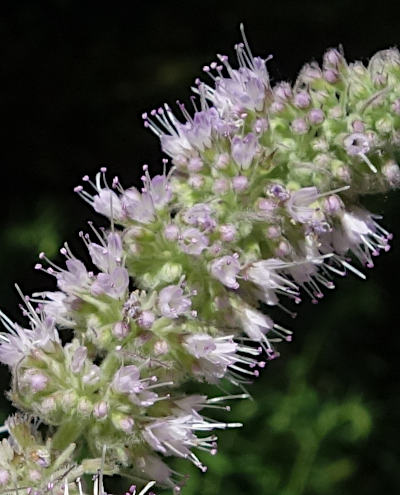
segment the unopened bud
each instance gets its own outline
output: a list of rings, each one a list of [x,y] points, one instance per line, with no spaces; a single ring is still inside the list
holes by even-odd
[[[234,240],[237,232],[235,226],[231,224],[226,224],[228,225],[221,225],[219,228],[220,233],[222,241],[230,242]]]
[[[235,177],[232,180],[232,186],[235,191],[240,192],[246,190],[248,186],[248,180],[246,176],[240,175]]]
[[[393,161],[389,161],[383,166],[382,171],[383,175],[384,175],[391,187],[398,187],[400,184],[400,169],[397,163]]]
[[[116,338],[121,339],[125,338],[128,334],[130,330],[129,324],[125,322],[121,321],[116,323],[115,323],[112,329],[112,333]]]
[[[177,239],[179,235],[179,229],[176,225],[172,224],[168,224],[170,225],[166,225],[164,229],[164,237],[169,241],[173,241]]]
[[[107,416],[108,412],[108,406],[106,402],[104,401],[102,401],[94,405],[93,412],[93,414],[96,418],[101,419]]]
[[[301,108],[301,109],[306,108],[310,105],[311,101],[310,95],[305,91],[302,91],[295,94],[294,99],[294,104],[296,107]]]
[[[332,215],[336,213],[342,209],[343,205],[343,204],[340,198],[336,195],[331,195],[324,199],[324,209],[328,214]]]
[[[217,156],[214,164],[217,169],[221,169],[221,170],[226,168],[230,161],[230,157],[227,153],[223,153],[218,155]]]
[[[214,181],[212,189],[215,194],[222,194],[229,190],[229,183],[227,179],[223,178],[220,178]]]
[[[148,330],[151,328],[155,320],[155,314],[150,311],[144,310],[146,311],[142,311],[137,320],[138,325],[143,329]]]
[[[296,134],[300,135],[305,134],[308,132],[308,125],[304,118],[297,118],[292,121],[291,125],[292,131]]]
[[[92,412],[93,410],[93,406],[91,402],[85,396],[78,401],[77,410],[81,415],[85,417],[89,416]]]
[[[308,118],[310,123],[313,125],[321,124],[323,122],[324,118],[324,114],[322,110],[321,109],[313,108],[308,114]]]
[[[203,166],[203,162],[200,157],[191,157],[189,161],[187,167],[190,172],[197,172],[201,170]]]
[[[7,484],[10,478],[10,475],[8,471],[4,469],[0,469],[0,486],[3,486]]]

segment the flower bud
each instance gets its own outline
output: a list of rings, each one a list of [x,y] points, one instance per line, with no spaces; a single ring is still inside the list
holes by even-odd
[[[268,227],[266,231],[266,237],[269,239],[275,239],[281,236],[281,228],[278,226],[272,225]]]
[[[169,348],[168,343],[164,340],[157,340],[154,345],[154,354],[157,356],[161,356],[166,354],[169,352]]]
[[[365,129],[364,123],[361,120],[357,119],[353,121],[351,125],[352,126],[352,130],[356,133],[364,133]]]
[[[57,407],[57,405],[56,400],[52,397],[46,397],[41,403],[40,409],[42,414],[46,415],[56,411]]]
[[[230,161],[230,157],[229,154],[225,153],[224,153],[217,155],[217,156],[214,164],[215,168],[222,170],[226,168]]]
[[[300,135],[305,134],[308,132],[308,125],[304,118],[297,118],[292,121],[291,125],[292,131],[296,134]]]
[[[82,415],[82,416],[87,417],[91,414],[93,410],[93,406],[91,402],[85,397],[83,397],[79,399],[77,407],[77,412]]]
[[[317,108],[313,108],[308,114],[308,118],[310,123],[313,125],[321,124],[323,122],[324,118],[324,114],[322,110]]]
[[[283,240],[279,242],[278,246],[275,251],[276,256],[281,257],[283,257],[289,255],[291,251],[291,248],[288,242]]]
[[[285,101],[286,100],[290,99],[292,96],[292,89],[289,83],[285,82],[279,82],[273,89],[274,95],[278,98]]]
[[[164,237],[169,241],[173,241],[177,239],[179,235],[179,229],[176,225],[172,224],[169,224],[164,227]]]
[[[248,187],[248,180],[246,176],[241,175],[234,177],[232,180],[232,185],[233,189],[237,192],[241,192],[247,189]]]
[[[392,110],[396,115],[400,115],[400,98],[397,98],[392,104]]]
[[[323,59],[323,66],[325,67],[334,68],[338,68],[338,67],[343,61],[343,57],[337,49],[330,49],[324,54]]]
[[[324,199],[324,209],[328,214],[333,215],[335,214],[343,208],[343,203],[339,197],[339,196],[335,195],[331,195]]]
[[[29,479],[33,482],[35,483],[41,480],[42,476],[40,472],[41,471],[35,470],[37,469],[33,469],[29,471]]]
[[[134,425],[134,421],[133,418],[126,416],[128,417],[123,417],[119,419],[118,424],[118,428],[126,433],[131,433]]]
[[[188,180],[188,184],[195,189],[199,189],[203,186],[204,182],[204,178],[200,175],[196,174],[192,175],[191,175]]]
[[[137,320],[137,324],[138,324],[140,328],[147,330],[151,329],[152,326],[155,320],[155,315],[151,311],[145,310],[143,311],[142,311]]]
[[[295,94],[294,99],[293,101],[295,106],[302,109],[306,108],[310,105],[311,101],[310,95],[305,91],[302,91]]]
[[[48,383],[48,377],[43,373],[33,369],[31,370],[27,370],[24,375],[24,381],[29,384],[33,393],[39,392],[45,389]]]
[[[284,110],[285,106],[283,102],[279,101],[273,101],[270,107],[270,113],[273,114],[278,114]]]
[[[129,324],[123,321],[121,321],[114,324],[112,329],[112,333],[116,338],[121,339],[125,338],[128,334],[130,330]]]
[[[200,171],[203,167],[203,162],[200,157],[191,157],[189,161],[187,167],[190,172],[196,172]]]
[[[226,224],[228,225],[221,225],[219,228],[220,233],[222,241],[230,242],[234,240],[237,232],[235,226],[231,224]]]
[[[101,401],[101,402],[95,404],[93,410],[93,414],[96,418],[101,419],[105,418],[107,416],[108,412],[108,406],[106,402],[105,401]]]
[[[258,134],[261,134],[267,131],[269,127],[269,123],[267,119],[262,118],[258,118],[253,125],[253,131]]]
[[[10,478],[10,475],[8,471],[4,469],[0,469],[0,486],[8,485],[7,484]]]
[[[382,168],[382,172],[391,187],[399,187],[400,183],[400,169],[397,163],[392,160],[386,163]]]
[[[220,178],[214,181],[212,189],[215,194],[222,194],[228,191],[229,189],[229,183],[227,179],[223,178]]]
[[[337,82],[338,78],[338,74],[336,70],[330,69],[326,69],[328,70],[324,70],[323,75],[324,78],[328,83],[333,84]]]

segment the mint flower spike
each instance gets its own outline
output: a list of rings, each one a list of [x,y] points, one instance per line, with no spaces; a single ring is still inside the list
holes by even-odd
[[[179,492],[184,480],[166,463],[168,456],[186,458],[202,471],[208,469],[196,451],[217,452],[216,430],[242,426],[234,422],[218,422],[203,414],[204,410],[218,408],[229,411],[227,401],[249,397],[245,389],[269,360],[278,357],[277,343],[292,340],[292,332],[270,318],[268,308],[273,305],[295,317],[293,306],[300,303],[304,293],[315,304],[334,286],[334,278],[351,272],[365,279],[356,263],[371,268],[378,253],[389,250],[392,236],[377,222],[381,219],[361,206],[360,197],[365,194],[389,191],[400,186],[400,169],[395,160],[400,141],[400,55],[394,49],[376,53],[366,68],[359,62],[348,64],[340,50],[327,50],[321,67],[314,63],[304,66],[293,86],[285,82],[271,86],[265,59],[253,56],[242,29],[243,42],[235,46],[238,68],[223,55],[203,69],[211,79],[210,85],[196,79],[193,117],[181,102],[179,119],[167,105],[143,114],[144,124],[160,138],[162,149],[170,158],[163,161],[163,173],[151,178],[147,164],[143,166],[142,188],[124,188],[116,176],[109,183],[103,166],[93,182],[86,174],[75,190],[83,200],[110,220],[110,228],[97,228],[89,222],[90,233],[79,233],[91,260],[85,264],[74,255],[66,243],[60,250],[66,264],[57,264],[40,253],[36,269],[56,278],[57,289],[22,297],[30,328],[23,328],[0,312],[0,318],[7,331],[0,334],[0,361],[9,366],[13,377],[9,397],[18,408],[38,418],[49,428],[46,443],[33,433],[29,441],[46,448],[47,472],[33,476],[24,463],[9,467],[13,447],[3,442],[5,453],[0,459],[0,484],[11,490],[26,485],[38,495],[70,458],[74,470],[57,478],[68,495],[73,480],[82,473],[96,473],[95,491],[103,494],[102,474],[118,474],[136,479],[144,486],[149,479]],[[226,380],[244,393],[211,398],[181,393],[181,385],[189,380],[217,384],[222,391]],[[90,455],[77,466],[72,461],[75,443]],[[70,338],[63,344],[58,332],[62,329]]]

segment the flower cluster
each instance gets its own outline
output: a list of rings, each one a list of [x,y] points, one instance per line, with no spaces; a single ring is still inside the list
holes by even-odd
[[[400,55],[395,49],[377,53],[366,67],[359,62],[348,64],[341,53],[333,48],[325,53],[321,67],[314,63],[305,66],[293,86],[284,82],[271,86],[264,58],[253,57],[245,39],[236,48],[239,68],[232,66],[224,54],[203,69],[211,84],[196,80],[193,116],[182,103],[178,118],[167,105],[143,114],[144,124],[157,135],[172,164],[167,174],[168,159],[164,159],[164,172],[151,178],[147,165],[143,166],[142,188],[124,188],[116,176],[109,185],[104,167],[92,182],[87,175],[75,191],[99,213],[109,218],[110,227],[80,234],[91,261],[85,264],[76,257],[66,243],[60,251],[66,262],[58,265],[41,253],[36,268],[55,278],[58,290],[21,296],[29,327],[24,328],[0,314],[7,331],[0,335],[0,361],[9,366],[13,376],[10,398],[16,406],[51,426],[51,448],[72,455],[71,442],[81,443],[92,456],[78,468],[88,471],[107,448],[103,461],[105,472],[125,474],[178,489],[182,481],[164,460],[170,456],[186,458],[203,471],[207,470],[195,450],[217,453],[215,430],[241,425],[212,420],[202,413],[215,406],[228,410],[227,400],[246,397],[245,388],[268,362],[279,355],[275,343],[291,340],[291,332],[268,316],[268,306],[276,306],[289,313],[304,295],[316,304],[334,284],[333,277],[351,272],[364,277],[357,264],[372,268],[374,256],[389,249],[390,234],[378,223],[379,217],[363,208],[358,200],[362,194],[387,191],[400,185],[400,171],[394,155],[400,143]],[[50,477],[26,461],[16,475],[13,448],[5,441],[0,473],[0,485],[9,488],[21,482],[42,489]],[[188,380],[217,384],[225,379],[241,389],[237,395],[211,398],[183,393],[179,387]],[[62,468],[66,454],[52,464],[54,470]],[[60,331],[71,337],[62,341]]]

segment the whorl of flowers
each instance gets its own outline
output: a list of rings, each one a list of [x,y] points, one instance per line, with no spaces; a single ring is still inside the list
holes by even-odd
[[[276,342],[291,340],[291,332],[268,315],[268,306],[277,306],[288,312],[305,296],[315,303],[334,285],[333,277],[351,272],[361,276],[380,252],[389,250],[390,234],[378,223],[379,217],[360,206],[360,195],[387,191],[400,185],[400,172],[395,155],[400,143],[400,55],[394,48],[375,54],[366,68],[361,62],[348,64],[339,50],[326,51],[321,67],[315,63],[305,65],[293,87],[285,82],[271,85],[264,58],[253,57],[246,42],[236,45],[238,68],[234,68],[223,54],[203,69],[212,83],[195,82],[192,113],[180,102],[178,116],[166,105],[143,115],[144,122],[160,139],[162,148],[173,164],[166,172],[168,160],[164,159],[164,173],[152,178],[144,165],[141,189],[123,187],[117,177],[108,182],[104,167],[92,182],[87,175],[74,190],[98,212],[109,218],[111,227],[80,234],[91,259],[90,267],[77,259],[66,243],[60,251],[66,261],[58,266],[41,253],[36,268],[55,278],[59,289],[23,297],[23,311],[30,324],[25,328],[1,315],[7,331],[0,335],[0,361],[11,367],[12,385],[9,397],[17,407],[49,426],[47,442],[43,443],[36,430],[19,440],[14,422],[6,424],[12,440],[3,440],[0,455],[0,489],[26,489],[40,493],[60,479],[60,490],[83,472],[103,473],[127,475],[178,489],[182,481],[166,462],[169,456],[185,457],[205,472],[206,468],[195,452],[217,453],[216,430],[241,425],[218,422],[207,417],[209,408],[228,409],[227,400],[246,397],[244,386],[257,377],[267,361],[277,357]],[[239,388],[237,395],[211,398],[183,393],[179,387],[188,380],[217,384],[226,379]],[[73,457],[75,444],[91,458]],[[59,335],[59,329],[71,337],[64,344]],[[28,428],[28,420],[18,419],[19,427]]]

